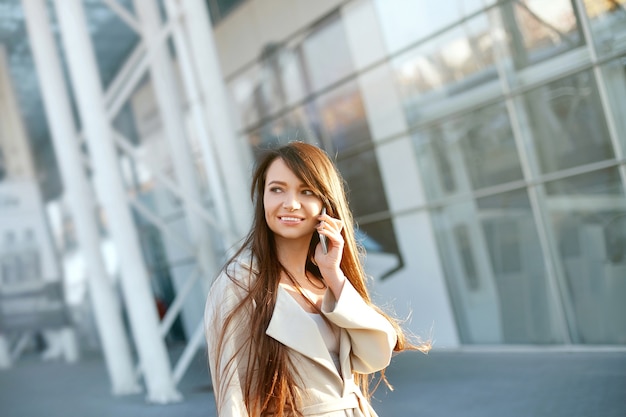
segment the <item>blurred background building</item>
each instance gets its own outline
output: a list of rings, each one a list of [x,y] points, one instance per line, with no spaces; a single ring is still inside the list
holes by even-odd
[[[232,246],[246,233],[250,220],[249,175],[260,150],[296,139],[317,144],[335,158],[348,186],[375,298],[396,312],[414,334],[435,339],[435,349],[475,345],[626,345],[626,0],[289,0],[2,0],[0,6],[0,134],[0,205],[9,207],[22,176],[36,186],[47,227],[36,233],[41,248],[52,241],[58,268],[54,279],[65,284],[64,300],[80,349],[99,349],[109,338],[117,343],[105,349],[111,375],[120,374],[113,358],[164,364],[146,383],[155,402],[175,399],[175,384],[183,376],[191,355],[203,348],[201,319],[207,287]],[[16,236],[35,236],[11,217],[2,214],[2,294],[19,278],[11,265]],[[10,360],[31,330],[7,326],[0,330]],[[120,376],[120,393],[134,390],[133,375]],[[181,346],[171,365],[162,352]]]

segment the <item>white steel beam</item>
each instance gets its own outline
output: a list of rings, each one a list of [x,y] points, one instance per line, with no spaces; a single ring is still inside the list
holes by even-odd
[[[207,6],[205,0],[180,0],[181,9],[187,32],[196,73],[202,75],[199,79],[199,89],[201,97],[206,109],[210,138],[213,148],[219,156],[219,163],[221,176],[224,180],[228,201],[227,207],[233,219],[233,226],[238,237],[244,236],[248,231],[252,218],[252,208],[248,193],[249,185],[249,167],[251,160],[248,147],[240,144],[236,133],[236,127],[231,111],[231,107],[219,62],[212,31],[212,27]]]
[[[113,119],[127,100],[137,87],[148,68],[148,58],[144,42],[140,42],[135,48],[122,68],[115,77],[111,83],[105,94],[105,101],[109,118]],[[171,25],[166,25],[155,37],[154,42],[158,44],[164,44],[171,31]]]
[[[184,302],[187,297],[191,292],[200,275],[199,272],[199,267],[196,265],[185,281],[182,287],[177,289],[177,293],[175,298],[168,308],[166,313],[161,322],[160,328],[162,337],[165,337],[169,331],[175,320],[183,308]]]
[[[175,366],[174,373],[174,379],[178,382],[181,380],[192,361],[196,353],[205,343],[204,330],[204,323],[200,322],[193,333]]]
[[[55,0],[55,6],[70,75],[76,96],[78,108],[95,171],[95,182],[98,193],[107,214],[108,226],[119,257],[122,287],[132,331],[141,363],[150,364],[142,369],[147,389],[147,401],[157,403],[167,403],[181,400],[181,395],[177,392],[172,375],[168,354],[163,340],[160,336],[158,316],[136,229],[126,197],[113,140],[113,133],[106,111],[94,53],[81,0]]]
[[[130,94],[137,85],[147,68],[147,61],[145,58],[146,50],[144,42],[140,40],[131,53],[130,53],[109,84],[104,94],[105,104],[111,118],[114,118],[121,107],[122,106],[115,103],[118,101],[122,103],[127,101]],[[117,111],[111,111],[112,108],[117,108]],[[142,62],[144,63],[142,68]]]
[[[100,242],[96,206],[91,188],[81,161],[81,156],[70,103],[60,61],[47,14],[45,0],[23,0],[24,10],[29,37],[49,126],[67,199],[75,225],[80,249],[86,259],[88,282],[97,327],[112,388],[114,394],[132,394],[142,391],[132,370],[132,357],[119,306],[119,301],[107,272],[100,248]]]
[[[138,23],[134,16],[125,8],[119,4],[116,0],[102,0],[110,9],[134,31],[137,33],[140,33],[140,28]]]
[[[167,175],[156,171],[151,173],[157,182],[165,187],[170,192],[187,203],[185,208],[192,210],[208,224],[212,226],[215,230],[220,232],[223,236],[227,236],[228,242],[234,242],[236,238],[233,233],[226,225],[221,223],[210,213],[206,209],[201,203],[201,201],[195,201],[190,196],[185,194]],[[116,132],[114,139],[117,145],[121,150],[134,159],[140,161],[144,159],[135,149],[133,145],[121,133]]]
[[[205,120],[203,103],[201,99],[199,79],[195,71],[188,40],[181,25],[182,19],[180,19],[181,13],[176,2],[172,0],[165,0],[167,16],[172,24],[172,37],[177,53],[177,60],[180,70],[187,103],[203,157],[203,164],[213,202],[219,223],[229,229],[233,228],[232,220],[226,204],[227,195],[224,190],[223,183],[219,168],[219,164],[210,140],[209,130]],[[222,234],[226,247],[230,247],[236,240],[231,231],[227,234]]]
[[[177,86],[174,69],[166,43],[159,43],[157,38],[161,24],[157,2],[139,0],[135,0],[134,5],[141,23],[142,35],[148,49],[149,65],[152,85],[154,90],[165,137],[168,143],[177,182],[185,198],[183,202],[186,209],[186,218],[189,235],[196,248],[196,257],[202,272],[206,276],[217,267],[216,250],[214,243],[208,233],[209,229],[199,216],[188,208],[190,200],[200,202],[202,198],[196,177],[194,160],[189,149],[181,99]],[[205,287],[208,291],[208,283]]]

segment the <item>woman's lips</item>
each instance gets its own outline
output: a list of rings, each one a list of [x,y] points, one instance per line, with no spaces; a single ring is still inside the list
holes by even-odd
[[[279,220],[282,222],[287,223],[299,223],[303,221],[304,219],[298,217],[288,216],[279,216]]]

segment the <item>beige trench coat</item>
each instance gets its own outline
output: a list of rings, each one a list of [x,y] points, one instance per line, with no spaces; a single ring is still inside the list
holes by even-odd
[[[340,328],[340,373],[336,368],[315,322],[286,290],[279,288],[272,318],[265,333],[290,348],[291,359],[303,381],[303,412],[305,416],[354,417],[376,417],[376,413],[353,381],[352,371],[367,374],[375,372],[388,366],[397,337],[395,330],[387,319],[368,306],[350,283],[346,281],[340,297],[336,301],[331,291],[327,291],[323,300],[322,313]],[[240,348],[245,338],[241,331],[245,326],[245,318],[233,324],[228,331],[221,358],[216,358],[217,337],[224,324],[224,317],[243,295],[253,276],[250,264],[241,258],[229,267],[229,274],[236,276],[241,286],[236,285],[224,272],[217,278],[208,296],[205,313],[206,334],[211,374],[219,417],[248,417],[240,385],[241,372],[245,367],[245,359],[238,358],[234,368],[226,366],[236,349]]]

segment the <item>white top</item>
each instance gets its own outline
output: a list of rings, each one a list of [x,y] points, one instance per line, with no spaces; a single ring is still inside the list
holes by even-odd
[[[340,370],[339,350],[340,330],[337,326],[326,320],[324,318],[321,314],[313,313],[308,313],[313,319],[317,325],[321,335],[337,369]]]

